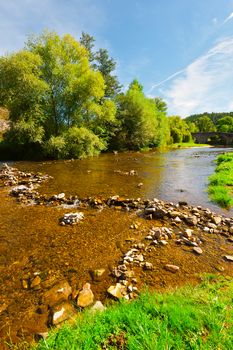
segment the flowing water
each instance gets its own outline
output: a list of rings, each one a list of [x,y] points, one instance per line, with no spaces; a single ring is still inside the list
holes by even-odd
[[[124,197],[135,198],[146,198],[151,199],[156,197],[168,201],[186,201],[193,205],[201,205],[217,212],[225,212],[216,205],[210,202],[206,191],[208,182],[208,176],[214,172],[215,165],[214,160],[218,154],[228,151],[233,151],[233,149],[213,148],[204,147],[206,148],[195,148],[183,149],[162,153],[157,152],[139,153],[135,153],[104,154],[94,158],[89,158],[84,160],[44,162],[43,163],[23,162],[16,163],[16,166],[23,170],[30,171],[38,171],[45,172],[54,177],[52,182],[44,184],[39,191],[51,194],[63,192],[67,194],[76,194],[81,197],[94,196],[101,196],[105,197],[117,194]],[[137,176],[124,175],[131,170],[136,170]]]

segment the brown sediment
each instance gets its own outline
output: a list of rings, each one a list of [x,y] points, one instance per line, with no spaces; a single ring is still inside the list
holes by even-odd
[[[199,282],[203,273],[220,273],[229,276],[233,276],[233,264],[224,259],[224,255],[233,255],[230,229],[232,221],[225,222],[223,231],[219,223],[217,232],[206,233],[202,231],[201,226],[192,226],[193,236],[197,241],[201,239],[202,254],[198,255],[193,252],[193,247],[184,243],[180,236],[188,226],[187,219],[177,223],[169,212],[177,210],[180,216],[193,214],[193,208],[185,205],[176,206],[166,203],[158,202],[167,213],[156,212],[162,217],[156,220],[148,209],[154,205],[151,201],[110,199],[86,199],[80,210],[84,213],[84,219],[76,225],[62,226],[58,224],[60,219],[65,213],[75,210],[65,209],[59,204],[64,204],[64,200],[59,201],[45,196],[37,197],[37,203],[42,205],[25,205],[28,199],[26,195],[16,198],[21,200],[20,206],[10,195],[8,187],[2,187],[0,193],[0,345],[1,349],[7,348],[5,341],[16,343],[24,339],[31,342],[36,334],[48,332],[48,321],[50,310],[44,302],[44,296],[47,291],[58,282],[67,281],[73,289],[74,299],[68,301],[73,305],[77,293],[86,282],[90,283],[95,299],[106,303],[107,297],[107,289],[119,280],[112,275],[114,268],[124,263],[124,257],[127,252],[139,243],[145,244],[141,251],[145,260],[141,263],[133,262],[127,265],[127,269],[134,272],[134,276],[129,280],[136,279],[136,285],[139,291],[146,285],[153,290],[165,290],[186,284]],[[145,239],[150,233],[153,227],[166,227],[172,230],[172,236],[166,238],[167,244],[152,244],[152,239]],[[99,280],[93,280],[91,271],[102,268],[106,271]],[[179,269],[175,274],[163,268],[168,264],[178,265]],[[200,209],[206,223],[211,221],[212,214]],[[152,269],[145,269],[145,262],[152,263]],[[33,288],[33,282],[38,275],[37,282]],[[136,212],[141,209],[140,215]]]

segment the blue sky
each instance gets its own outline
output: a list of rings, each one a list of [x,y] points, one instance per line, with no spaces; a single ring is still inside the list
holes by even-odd
[[[185,116],[206,111],[233,111],[233,0],[105,0],[0,0],[0,54],[17,50],[23,47],[28,35],[32,33],[39,33],[45,28],[56,31],[60,34],[70,33],[78,39],[82,31],[88,32],[96,38],[96,47],[104,47],[109,50],[110,54],[117,62],[117,74],[121,83],[126,88],[135,77],[143,84],[145,93],[149,96],[159,96],[167,101],[169,114]]]

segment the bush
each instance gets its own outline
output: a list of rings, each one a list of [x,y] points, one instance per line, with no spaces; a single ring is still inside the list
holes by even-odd
[[[105,149],[106,147],[105,143],[96,135],[91,131],[84,127],[71,127],[64,136],[66,145],[66,153],[69,157],[78,158],[85,158],[83,157],[98,155],[101,151]]]

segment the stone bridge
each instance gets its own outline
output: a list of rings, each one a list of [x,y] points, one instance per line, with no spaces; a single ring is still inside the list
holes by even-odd
[[[228,145],[233,145],[233,133],[225,132],[199,132],[195,133],[192,133],[192,136],[196,143],[204,143],[219,144]]]

